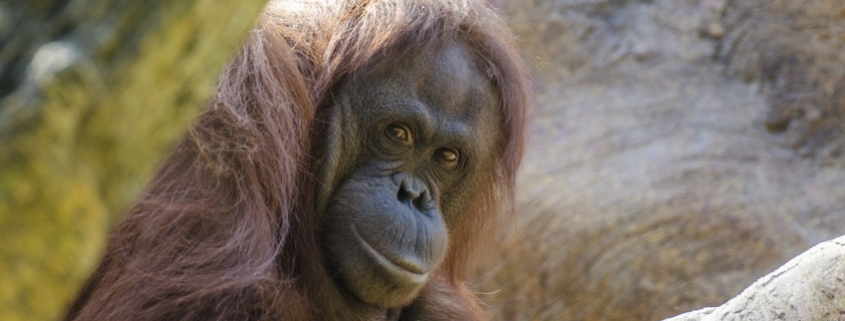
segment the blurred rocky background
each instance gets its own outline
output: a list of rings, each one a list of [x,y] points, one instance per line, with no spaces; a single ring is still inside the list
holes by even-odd
[[[514,28],[534,75],[536,108],[532,112],[530,142],[520,181],[518,213],[479,265],[475,283],[495,320],[657,320],[700,307],[719,305],[810,246],[845,233],[845,174],[843,122],[845,115],[845,1],[828,0],[492,0]],[[264,1],[250,0],[129,1],[125,0],[0,0],[0,320],[55,320],[96,261],[108,227],[131,200],[208,95],[221,68],[249,28]]]
[[[845,165],[843,158],[845,99],[845,2],[832,0],[577,0],[537,1],[496,1],[519,36],[534,71],[536,92],[528,152],[520,180],[518,214],[479,268],[476,283],[496,320],[658,320],[700,307],[720,305],[758,279],[818,242],[845,234]]]

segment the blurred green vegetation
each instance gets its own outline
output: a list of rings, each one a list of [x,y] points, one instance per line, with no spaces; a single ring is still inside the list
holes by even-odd
[[[121,0],[5,0],[0,2],[0,245],[0,321],[57,320],[98,259],[109,227],[142,188],[162,157],[178,138],[212,91],[218,73],[240,43],[263,5],[264,0],[157,0],[143,1]]]

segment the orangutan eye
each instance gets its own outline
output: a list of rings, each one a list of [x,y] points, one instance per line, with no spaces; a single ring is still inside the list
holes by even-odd
[[[434,151],[434,156],[438,162],[442,166],[446,169],[451,170],[456,168],[459,162],[459,154],[457,150],[450,148],[439,148]]]
[[[402,125],[396,124],[390,124],[386,129],[386,134],[388,137],[405,145],[410,145],[413,143],[413,139],[410,130],[406,127]]]

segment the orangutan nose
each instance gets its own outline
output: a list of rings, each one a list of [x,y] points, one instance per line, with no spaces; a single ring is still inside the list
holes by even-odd
[[[397,197],[400,202],[411,205],[420,212],[424,212],[432,208],[433,208],[433,201],[427,187],[420,179],[404,173],[398,173],[393,175],[392,179],[398,188]]]

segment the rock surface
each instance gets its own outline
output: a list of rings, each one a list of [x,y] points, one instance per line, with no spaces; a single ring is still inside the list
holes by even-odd
[[[736,321],[793,320],[842,320],[845,316],[845,236],[816,245],[806,252],[793,259],[770,274],[757,281],[735,298],[716,308],[707,308],[683,314],[664,321]]]
[[[658,320],[699,308],[721,305],[757,280],[817,243],[845,234],[845,160],[835,152],[843,121],[835,90],[806,90],[840,86],[837,58],[845,41],[845,20],[831,18],[840,12],[841,1],[689,0],[618,1],[602,0],[497,2],[520,36],[535,71],[536,107],[532,115],[530,142],[520,182],[518,212],[510,227],[479,267],[477,285],[495,320]],[[817,102],[819,113],[804,112],[779,131],[771,123],[783,96],[802,98],[793,103]],[[807,115],[824,120],[817,126],[804,126]]]

